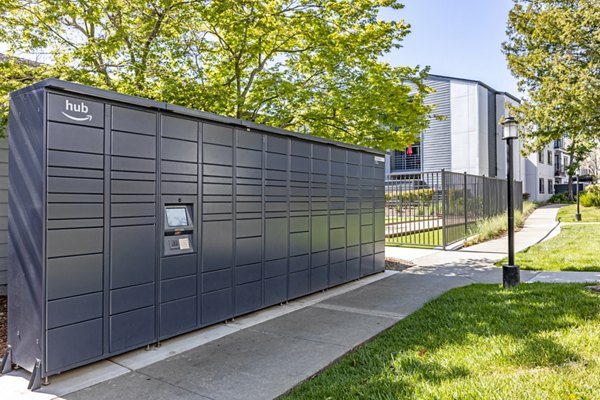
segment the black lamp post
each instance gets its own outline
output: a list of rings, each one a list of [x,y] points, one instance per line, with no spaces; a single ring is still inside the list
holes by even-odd
[[[577,179],[576,184],[577,206],[577,211],[575,216],[575,220],[577,221],[581,221],[580,204],[579,182],[579,171],[577,171],[577,176],[576,174]]]
[[[508,209],[508,264],[503,264],[503,286],[506,288],[517,286],[520,282],[520,273],[519,266],[514,264],[514,220],[513,165],[513,140],[518,138],[518,123],[512,116],[508,116],[501,122],[503,129],[503,140],[507,141],[508,150],[507,163],[508,168],[507,179]]]

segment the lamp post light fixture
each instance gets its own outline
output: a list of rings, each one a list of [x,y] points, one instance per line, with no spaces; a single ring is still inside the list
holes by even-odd
[[[507,161],[508,167],[507,179],[508,215],[508,264],[504,264],[502,268],[503,274],[503,286],[506,288],[517,286],[520,282],[520,273],[519,266],[514,264],[514,195],[513,191],[514,187],[513,182],[513,140],[518,138],[518,122],[511,116],[507,116],[501,123],[503,130],[503,140],[506,140],[508,149]]]

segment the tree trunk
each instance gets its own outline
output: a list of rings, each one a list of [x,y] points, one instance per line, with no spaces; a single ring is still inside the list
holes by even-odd
[[[573,177],[574,176],[570,175],[568,177],[568,198],[570,202],[572,202],[574,201],[573,188]]]
[[[575,159],[576,153],[576,142],[574,138],[570,143],[567,150],[569,158],[569,163],[567,167],[568,175],[568,198],[570,202],[574,202],[573,178],[575,173],[576,163]]]

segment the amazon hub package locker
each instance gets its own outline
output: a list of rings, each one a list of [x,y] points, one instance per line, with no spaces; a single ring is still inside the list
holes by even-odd
[[[50,79],[13,93],[10,102],[9,273],[9,340],[12,362],[45,377],[170,337],[384,270],[384,162],[380,152],[211,114],[62,81]]]

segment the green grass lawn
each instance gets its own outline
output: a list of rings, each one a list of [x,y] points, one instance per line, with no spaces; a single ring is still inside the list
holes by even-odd
[[[542,399],[598,399],[600,391],[600,296],[584,289],[582,284],[539,284],[535,283],[507,290],[495,285],[477,285],[456,289],[427,304],[419,311],[403,320],[370,342],[345,356],[318,375],[295,388],[285,399]]]
[[[584,207],[580,206],[580,212],[582,216],[582,222],[600,222],[600,207]],[[577,208],[576,204],[571,204],[573,205],[568,205],[560,208],[556,218],[562,222],[575,222],[575,216]]]
[[[422,247],[437,246],[443,246],[442,228],[422,232],[386,238],[386,246],[415,247],[424,246]]]
[[[515,255],[515,263],[519,265],[521,269],[557,271],[600,271],[600,225],[562,225],[560,234],[553,238],[535,245]],[[500,266],[508,261],[505,259],[495,265]]]
[[[443,233],[441,228],[415,233],[396,236],[397,237],[386,237],[386,246],[399,247],[439,247],[443,246]],[[465,236],[460,232],[464,232],[464,224],[449,227],[448,235],[449,245],[450,245],[456,241],[461,239]],[[471,222],[466,226],[469,229],[476,224]]]

